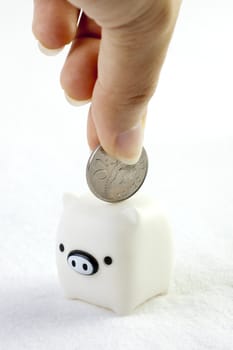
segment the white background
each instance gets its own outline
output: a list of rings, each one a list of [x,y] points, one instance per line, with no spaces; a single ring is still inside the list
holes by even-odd
[[[0,248],[0,349],[151,349],[214,349],[229,350],[233,348],[233,106],[232,98],[233,63],[233,6],[231,0],[186,0],[183,4],[178,23],[161,76],[159,87],[150,104],[145,140],[150,162],[149,174],[142,191],[151,191],[165,209],[172,223],[176,249],[176,263],[174,277],[169,295],[151,300],[128,317],[120,318],[106,310],[77,301],[68,301],[63,298],[57,279],[54,253],[56,230],[62,208],[62,193],[68,191],[78,193],[86,191],[85,167],[89,152],[86,140],[86,118],[88,107],[75,108],[67,104],[59,84],[59,73],[67,50],[58,57],[46,57],[39,53],[36,42],[31,33],[32,2],[1,2],[0,15]]]

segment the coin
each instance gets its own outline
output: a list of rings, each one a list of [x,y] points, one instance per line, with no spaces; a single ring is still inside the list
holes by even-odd
[[[90,189],[95,196],[102,200],[113,203],[122,201],[127,199],[136,193],[142,185],[147,174],[148,166],[148,158],[145,149],[143,148],[140,158],[136,164],[132,165],[128,165],[118,160],[111,157],[105,152],[100,145],[91,155],[87,163],[86,174],[87,183]]]

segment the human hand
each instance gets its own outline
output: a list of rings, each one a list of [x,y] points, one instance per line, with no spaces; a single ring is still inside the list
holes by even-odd
[[[89,145],[93,149],[100,143],[107,153],[129,164],[135,163],[140,156],[143,140],[144,125],[148,103],[155,90],[161,69],[175,24],[179,9],[181,0],[127,0],[123,1],[115,0],[61,0],[34,0],[33,32],[44,48],[56,50],[71,42],[71,48],[61,73],[61,84],[69,100],[84,102],[91,99],[92,103],[89,111],[87,132]],[[77,30],[77,20],[81,7],[84,11]]]

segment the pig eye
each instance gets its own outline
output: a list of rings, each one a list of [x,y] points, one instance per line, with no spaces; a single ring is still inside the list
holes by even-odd
[[[77,272],[83,275],[90,275],[95,274],[98,270],[98,263],[96,259],[91,255],[88,253],[82,251],[76,250],[71,252],[68,256],[67,261],[70,267]]]
[[[107,265],[111,265],[112,263],[112,258],[110,256],[106,256],[104,259],[104,263]]]
[[[63,244],[61,243],[59,246],[59,250],[62,252],[64,252],[65,248]]]

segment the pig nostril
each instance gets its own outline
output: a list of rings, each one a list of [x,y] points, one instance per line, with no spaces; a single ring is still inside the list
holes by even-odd
[[[76,261],[75,260],[71,260],[73,261],[71,262],[73,267],[76,267]]]
[[[83,264],[83,270],[87,271],[88,267],[87,264]]]

